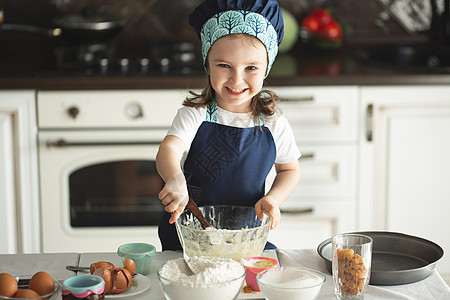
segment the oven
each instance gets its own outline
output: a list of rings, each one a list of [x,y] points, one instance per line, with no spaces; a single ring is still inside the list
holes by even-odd
[[[131,242],[146,242],[155,245],[157,249],[161,249],[157,231],[157,227],[164,209],[157,196],[164,183],[157,172],[155,160],[158,148],[187,92],[179,90],[118,90],[116,91],[39,91],[37,98],[38,121],[41,227],[41,247],[43,252],[80,252],[115,251],[120,244]]]

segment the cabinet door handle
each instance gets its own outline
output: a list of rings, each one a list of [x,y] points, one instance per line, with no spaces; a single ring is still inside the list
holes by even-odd
[[[313,159],[315,155],[313,154],[315,153],[306,153],[302,154],[300,158],[299,159],[299,160],[304,159]]]
[[[92,141],[70,142],[64,139],[60,139],[56,141],[47,141],[45,144],[47,148],[55,148],[78,147],[101,146],[124,146],[153,145],[159,145],[162,143],[159,141],[118,141],[98,142]]]
[[[366,140],[370,142],[373,140],[373,104],[368,104],[367,108],[366,109]]]
[[[281,214],[291,215],[298,214],[312,214],[314,212],[314,208],[312,207],[306,207],[308,208],[301,209],[297,209],[281,210]]]
[[[310,102],[314,101],[314,96],[310,95],[306,95],[304,96],[293,97],[281,98],[282,103],[283,102]]]

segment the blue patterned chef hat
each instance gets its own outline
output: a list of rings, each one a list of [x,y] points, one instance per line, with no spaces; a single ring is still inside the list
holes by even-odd
[[[204,0],[189,16],[189,22],[194,28],[202,43],[202,50],[203,62],[206,67],[206,58],[213,43],[221,37],[229,34],[240,33],[246,33],[257,37],[264,45],[268,54],[268,67],[266,75],[267,77],[278,51],[278,47],[281,43],[284,32],[284,27],[281,10],[276,0]]]

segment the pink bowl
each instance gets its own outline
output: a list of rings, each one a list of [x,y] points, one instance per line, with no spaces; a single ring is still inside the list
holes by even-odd
[[[243,266],[246,268],[246,275],[245,277],[247,285],[253,290],[259,292],[260,290],[256,280],[256,275],[262,271],[275,267],[279,267],[279,263],[276,259],[268,257],[249,257],[247,258],[243,258],[242,261]]]

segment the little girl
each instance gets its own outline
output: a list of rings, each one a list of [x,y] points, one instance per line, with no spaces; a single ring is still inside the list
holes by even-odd
[[[275,228],[280,221],[280,206],[294,190],[299,180],[299,151],[291,128],[287,120],[276,107],[278,98],[274,92],[262,89],[264,79],[268,74],[276,56],[283,34],[283,22],[280,9],[276,0],[206,0],[191,13],[188,19],[202,41],[202,53],[209,84],[201,94],[192,93],[192,97],[186,99],[174,120],[171,128],[160,146],[156,161],[159,173],[166,183],[159,195],[166,212],[159,226],[159,235],[163,250],[181,250],[174,224],[185,208],[189,194],[198,205],[231,205],[254,206],[256,214],[261,220],[265,211],[272,217],[271,229]],[[276,177],[269,191],[265,195],[265,179],[274,164]],[[275,248],[273,244],[267,243],[266,249]]]

